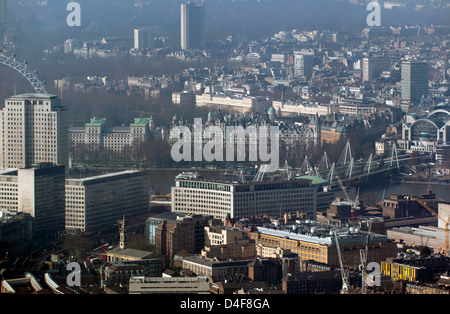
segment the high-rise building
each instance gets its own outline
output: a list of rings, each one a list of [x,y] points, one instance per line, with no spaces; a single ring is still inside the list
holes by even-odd
[[[422,62],[413,60],[402,61],[401,76],[401,97],[403,101],[407,102],[411,102],[416,104],[420,102],[423,96],[427,96],[428,92],[428,65],[426,62]]]
[[[204,9],[204,5],[189,2],[186,4],[181,4],[181,47],[183,50],[198,49],[205,49],[205,39],[204,30],[205,26]]]
[[[296,54],[294,57],[294,76],[296,77],[300,77],[304,76],[309,77],[312,75],[313,67],[313,62],[314,58],[313,55],[307,54]]]
[[[3,22],[7,20],[7,0],[0,0],[0,22]]]
[[[151,43],[149,31],[147,28],[139,28],[134,30],[134,49],[138,50],[147,49],[151,47]]]
[[[64,230],[65,222],[65,170],[64,166],[55,166],[43,165],[37,168],[19,169],[9,169],[0,172],[0,208],[10,212],[22,212],[33,217],[34,223],[34,233],[38,236],[53,233]]]
[[[45,94],[25,94],[10,97],[6,99],[4,109],[0,111],[0,169],[19,168],[29,168],[44,163],[50,163],[58,165],[65,165],[67,171],[68,159],[68,113],[67,108],[63,107],[57,96]]]
[[[67,179],[65,188],[66,192],[66,230],[71,233],[80,232],[92,232],[104,227],[112,226],[118,220],[122,220],[124,216],[128,218],[136,217],[149,213],[150,205],[150,198],[149,194],[150,188],[148,175],[143,171],[124,171],[120,172],[78,179]]]
[[[376,78],[380,77],[381,73],[384,71],[388,71],[390,68],[390,62],[389,58],[383,57],[368,57],[363,59],[363,81],[370,81]]]

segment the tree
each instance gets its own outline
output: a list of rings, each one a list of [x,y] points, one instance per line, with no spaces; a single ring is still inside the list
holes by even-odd
[[[68,254],[78,260],[83,259],[87,256],[87,254],[91,247],[91,242],[82,235],[76,234],[78,235],[69,235],[64,239],[62,247],[65,252],[66,250]]]

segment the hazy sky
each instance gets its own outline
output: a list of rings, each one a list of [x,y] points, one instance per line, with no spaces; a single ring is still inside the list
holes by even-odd
[[[280,30],[288,30],[296,28],[307,29],[318,29],[325,28],[351,30],[364,26],[369,13],[363,3],[354,4],[357,0],[206,0],[207,39],[224,39],[228,34],[241,33],[250,37],[266,37]],[[82,9],[82,26],[78,28],[71,28],[66,25],[66,18],[69,12],[65,9],[70,0],[48,0],[47,7],[26,6],[19,8],[17,2],[10,0],[10,12],[11,16],[22,21],[23,26],[30,25],[36,30],[56,38],[69,36],[90,37],[95,40],[100,36],[132,36],[132,28],[143,25],[153,25],[157,26],[161,34],[176,38],[179,34],[180,8],[181,0],[151,0],[143,1],[121,0],[77,0]],[[450,22],[449,10],[433,10],[429,9],[417,10],[412,6],[407,8],[398,8],[390,10],[382,9],[382,25],[387,26],[394,24],[441,24]],[[38,2],[31,0],[24,0],[19,3],[28,4]],[[409,0],[408,3],[415,3],[415,0]]]

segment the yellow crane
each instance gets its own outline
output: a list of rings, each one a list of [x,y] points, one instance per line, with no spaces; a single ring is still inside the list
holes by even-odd
[[[432,209],[427,205],[420,199],[416,197],[412,197],[412,199],[416,201],[429,211],[440,220],[444,223],[445,227],[444,226],[445,232],[445,255],[448,255],[449,247],[449,228],[450,216],[447,220],[447,221],[440,216]]]

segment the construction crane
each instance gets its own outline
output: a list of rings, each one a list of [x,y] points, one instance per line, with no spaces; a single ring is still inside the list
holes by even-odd
[[[370,236],[372,225],[372,223],[369,219],[369,228],[365,245],[365,248],[360,250],[360,259],[361,261],[360,268],[362,280],[362,286],[361,293],[366,295],[367,291],[367,271],[368,253],[368,249],[370,240]]]
[[[351,200],[346,190],[346,188],[343,184],[342,180],[337,176],[336,177],[343,192],[345,196],[347,201],[351,202]]]
[[[343,184],[342,180],[337,176],[336,177],[343,192],[345,196],[347,202],[349,202],[352,208],[352,213],[355,214],[356,214],[357,211],[360,210],[359,201],[359,187],[357,194],[356,199],[352,200],[347,192],[346,188]]]
[[[445,237],[445,246],[444,251],[445,249],[445,255],[448,255],[449,253],[449,228],[450,218],[449,216],[447,220],[443,219],[443,218],[420,199],[416,197],[412,197],[412,199],[416,201],[429,211],[440,220],[444,223]]]
[[[342,256],[341,254],[338,237],[336,231],[334,231],[334,234],[336,242],[336,247],[338,255],[342,280],[342,286],[341,293],[344,294],[348,294],[350,284],[349,283],[349,273],[348,269],[344,269]]]

